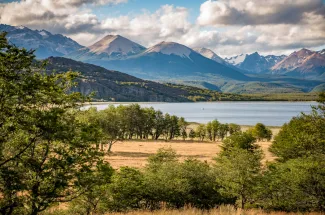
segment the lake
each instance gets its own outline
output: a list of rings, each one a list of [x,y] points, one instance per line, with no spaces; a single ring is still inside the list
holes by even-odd
[[[201,102],[197,103],[138,103],[142,107],[152,107],[157,110],[184,118],[189,122],[205,123],[216,119],[223,123],[235,123],[241,125],[254,125],[259,122],[269,126],[280,126],[287,122],[289,122],[292,117],[297,116],[302,112],[307,113],[311,113],[311,105],[317,105],[317,102]],[[92,106],[96,107],[99,110],[105,109],[109,104],[97,104]],[[126,103],[119,103],[123,105],[129,105]],[[90,107],[88,105],[84,108]],[[113,105],[119,105],[118,103]]]

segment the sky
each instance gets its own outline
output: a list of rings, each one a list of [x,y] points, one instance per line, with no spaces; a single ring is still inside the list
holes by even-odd
[[[193,48],[200,47],[209,48],[224,58],[244,53],[252,53],[256,51],[262,54],[289,54],[294,51],[304,48],[319,50],[325,48],[325,0],[0,0],[0,24],[21,25],[34,29],[44,29],[54,33],[59,33],[70,37],[83,45],[88,46],[99,40],[108,34],[118,34],[130,39],[144,46],[149,47],[163,41],[177,42]]]

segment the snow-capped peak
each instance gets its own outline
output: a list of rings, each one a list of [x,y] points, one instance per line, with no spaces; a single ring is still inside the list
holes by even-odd
[[[318,52],[322,55],[325,55],[325,49],[324,49]]]
[[[211,50],[206,48],[196,48],[192,49],[194,50],[205,57],[215,61],[219,63],[225,63],[225,61],[215,53]]]
[[[108,35],[102,39],[91,46],[89,47],[90,51],[97,54],[106,53],[110,55],[114,53],[116,54],[123,55],[136,54],[144,50],[145,49],[144,47],[125,38],[119,35]]]
[[[27,28],[25,26],[19,25],[21,26],[16,26],[16,29],[22,29],[20,30]]]
[[[226,61],[231,64],[233,65],[237,65],[241,63],[245,60],[246,56],[245,54],[241,54],[233,57],[227,58],[225,58],[225,62]]]
[[[48,32],[44,30],[40,30],[42,31],[38,31],[40,35],[44,37],[48,37],[49,36],[49,32]]]
[[[147,49],[145,53],[160,53],[168,55],[176,55],[182,57],[190,58],[190,54],[193,52],[192,49],[189,48],[183,45],[173,42],[162,42],[152,47]]]

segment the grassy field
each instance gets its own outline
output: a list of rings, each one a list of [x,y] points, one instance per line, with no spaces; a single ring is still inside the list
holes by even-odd
[[[206,212],[196,209],[173,210],[163,210],[151,212],[142,211],[138,211],[127,213],[123,213],[123,215],[299,215],[322,215],[325,213],[296,213],[274,212],[267,212],[260,210],[246,210],[236,209],[232,206],[221,206],[221,207]],[[122,215],[122,213],[109,213],[111,214],[106,214],[109,215]]]
[[[142,141],[144,140],[139,141],[134,140],[128,141],[119,142],[113,145],[112,152],[109,156],[106,156],[106,160],[116,169],[122,166],[138,167],[139,168],[144,167],[146,164],[147,158],[157,152],[158,148],[169,147],[174,149],[180,156],[180,160],[184,160],[187,158],[193,158],[210,163],[212,163],[214,158],[220,151],[220,147],[221,142],[203,142],[196,140],[191,141],[175,140],[167,142],[163,140],[153,141],[155,140]],[[261,148],[265,155],[263,162],[275,160],[275,158],[268,150],[268,149],[272,142],[259,142],[257,143]],[[273,135],[279,133],[279,128],[272,128]],[[248,127],[242,127],[243,132],[248,129]],[[191,127],[195,127],[194,123]]]

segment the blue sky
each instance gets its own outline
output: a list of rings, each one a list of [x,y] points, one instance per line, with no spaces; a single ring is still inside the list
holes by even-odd
[[[221,56],[230,56],[245,53],[251,53],[257,51],[263,54],[289,54],[294,51],[304,48],[318,50],[325,47],[325,0],[200,0],[22,0],[18,1],[6,0],[0,0],[0,23],[16,26],[21,25],[34,29],[43,29],[68,36],[85,46],[90,45],[109,34],[119,34],[143,45],[149,47],[163,41],[171,41],[181,43],[190,47],[203,47],[211,49]]]

